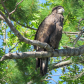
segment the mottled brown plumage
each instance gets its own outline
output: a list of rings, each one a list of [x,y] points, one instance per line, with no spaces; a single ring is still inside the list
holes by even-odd
[[[63,14],[62,16],[64,10],[62,6],[56,6],[58,7],[54,7],[52,10],[52,13],[44,19],[42,23],[40,25],[37,31],[35,36],[35,40],[38,40],[39,41],[48,43],[53,49],[58,49],[60,38],[61,40],[62,35],[63,21],[64,19]],[[48,59],[49,58],[36,58],[36,68],[40,67],[40,72],[43,76],[44,75],[47,73]],[[35,51],[46,51],[46,49],[43,49],[39,47],[35,46],[33,47],[37,50]]]

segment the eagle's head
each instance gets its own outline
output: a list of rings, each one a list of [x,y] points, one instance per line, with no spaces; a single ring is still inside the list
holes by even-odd
[[[53,13],[53,11],[57,13],[58,14],[63,14],[64,10],[65,9],[61,6],[57,6],[53,8],[52,11]]]

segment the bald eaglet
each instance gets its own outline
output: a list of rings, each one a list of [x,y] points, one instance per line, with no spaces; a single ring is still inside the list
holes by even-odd
[[[58,49],[59,43],[59,42],[61,39],[62,35],[63,23],[64,17],[63,16],[64,8],[61,6],[56,6],[58,7],[54,7],[52,10],[51,14],[45,18],[39,26],[35,36],[35,40],[37,40],[41,42],[45,42],[49,44],[53,49]],[[39,68],[40,66],[40,71],[41,75],[43,75],[44,76],[47,72],[48,62],[48,58],[44,57],[46,58],[36,58],[36,68]],[[37,50],[35,51],[46,51],[46,49],[41,48],[37,46],[35,46],[33,47]]]

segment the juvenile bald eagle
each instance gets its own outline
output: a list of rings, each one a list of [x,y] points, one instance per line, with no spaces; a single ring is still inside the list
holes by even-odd
[[[42,23],[40,25],[37,31],[35,36],[35,40],[38,40],[39,41],[48,43],[53,49],[58,49],[59,43],[60,40],[62,36],[63,22],[64,19],[63,14],[64,10],[62,6],[56,6],[58,7],[55,7],[52,9],[52,13],[44,19]],[[40,72],[43,76],[44,75],[47,73],[48,62],[48,58],[36,58],[36,68],[40,67]],[[35,46],[33,47],[37,50],[35,51],[46,51],[46,49],[43,49],[39,47]]]

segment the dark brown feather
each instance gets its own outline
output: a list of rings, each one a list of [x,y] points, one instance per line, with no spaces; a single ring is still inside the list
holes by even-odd
[[[64,19],[62,14],[58,14],[57,12],[59,7],[63,7],[61,6],[53,8],[52,13],[44,19],[42,23],[40,25],[37,31],[35,36],[35,40],[39,40],[39,41],[48,43],[49,45],[55,49],[58,49],[60,38],[61,40],[62,35],[63,21]],[[36,58],[36,68],[40,67],[40,72],[43,76],[44,75],[47,73],[48,62],[48,58]],[[43,49],[37,46],[34,46],[34,48],[38,51],[46,51],[46,49]],[[45,65],[45,66],[42,65],[46,64]]]

